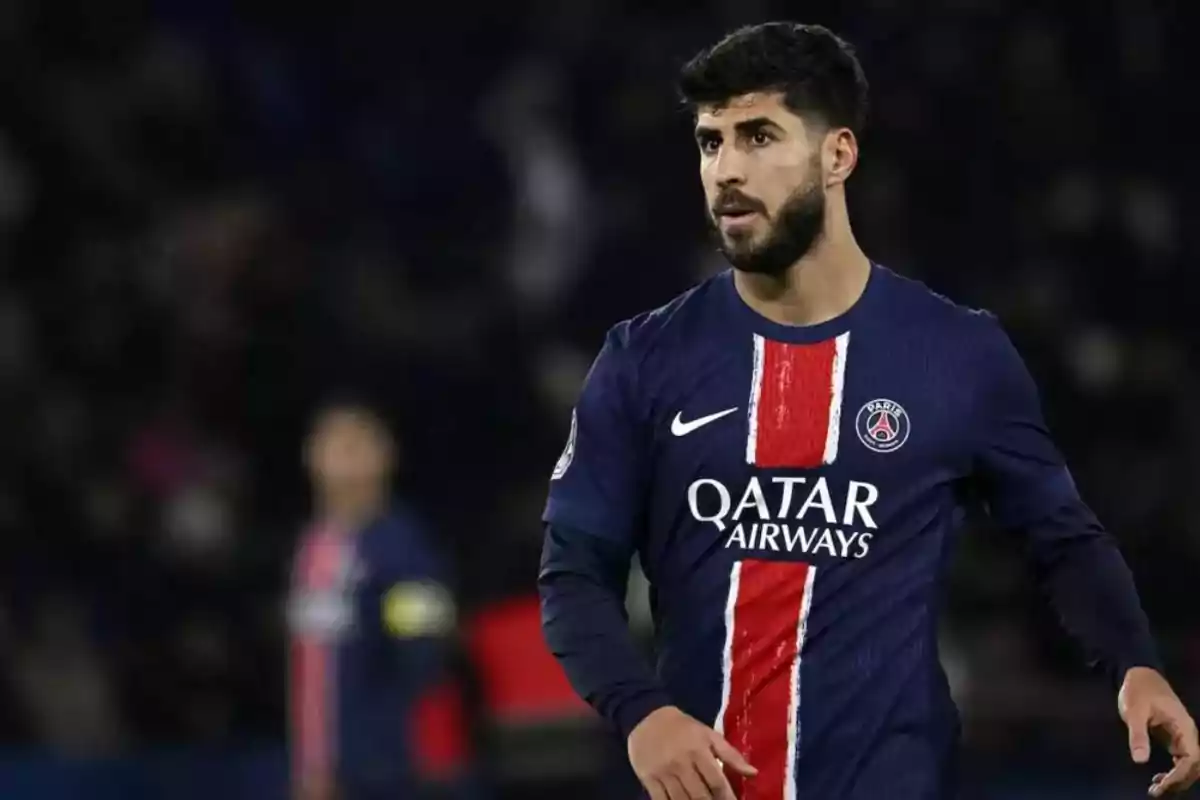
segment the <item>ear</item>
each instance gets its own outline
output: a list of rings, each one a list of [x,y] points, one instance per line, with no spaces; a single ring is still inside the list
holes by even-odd
[[[858,143],[854,134],[849,128],[837,128],[830,131],[825,138],[823,157],[825,162],[827,187],[844,184],[848,179],[856,167],[858,159]]]

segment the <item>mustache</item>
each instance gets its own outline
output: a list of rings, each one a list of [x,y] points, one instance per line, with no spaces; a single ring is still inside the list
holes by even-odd
[[[714,217],[727,213],[745,212],[750,211],[761,213],[765,216],[765,206],[759,201],[750,197],[735,189],[731,189],[721,193],[713,204],[712,213]]]

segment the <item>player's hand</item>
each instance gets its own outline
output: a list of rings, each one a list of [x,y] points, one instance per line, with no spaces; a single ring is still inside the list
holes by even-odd
[[[1175,762],[1170,772],[1155,774],[1148,795],[1155,797],[1187,790],[1200,778],[1200,749],[1196,724],[1164,677],[1155,670],[1144,667],[1134,667],[1127,672],[1118,696],[1118,710],[1129,730],[1129,745],[1133,760],[1140,764],[1146,763],[1150,755],[1150,734],[1167,747]]]
[[[632,732],[628,738],[629,758],[635,773],[653,800],[737,800],[722,768],[722,762],[741,775],[752,776],[758,773],[738,751],[713,730],[674,707],[665,707],[652,712]]]

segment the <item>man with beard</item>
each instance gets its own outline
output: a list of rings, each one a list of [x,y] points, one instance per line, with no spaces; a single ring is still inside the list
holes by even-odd
[[[957,716],[936,650],[937,590],[968,497],[979,496],[998,526],[1025,537],[1039,578],[1059,617],[1110,679],[1135,762],[1148,760],[1148,733],[1159,734],[1175,760],[1172,770],[1153,777],[1152,795],[1187,788],[1200,772],[1196,726],[1164,678],[1129,570],[1115,544],[1080,497],[1044,422],[1032,378],[994,316],[955,304],[869,260],[854,240],[844,190],[856,164],[868,86],[848,44],[820,26],[773,23],[738,30],[691,61],[682,71],[681,92],[694,113],[701,179],[721,248],[732,266],[667,305],[612,327],[576,402],[567,445],[552,475],[540,585],[545,636],[580,694],[625,737],[633,770],[654,800],[827,798],[903,800],[956,797]],[[651,583],[659,662],[654,672],[639,658],[626,630],[622,600],[630,559],[636,551]]]

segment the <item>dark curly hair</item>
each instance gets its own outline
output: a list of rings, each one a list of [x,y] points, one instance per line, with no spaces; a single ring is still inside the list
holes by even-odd
[[[788,22],[770,22],[737,29],[712,46],[700,52],[682,68],[679,79],[679,94],[694,114],[700,105],[723,105],[736,97],[752,92],[775,91],[783,93],[785,106],[799,116],[815,118],[827,127],[846,127],[859,135],[866,122],[868,102],[868,83],[852,46],[825,27]]]

